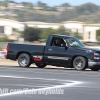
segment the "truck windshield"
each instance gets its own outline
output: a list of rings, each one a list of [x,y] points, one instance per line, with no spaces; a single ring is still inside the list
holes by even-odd
[[[67,37],[66,39],[68,43],[71,47],[85,47],[85,46],[82,42],[77,39],[73,37]]]

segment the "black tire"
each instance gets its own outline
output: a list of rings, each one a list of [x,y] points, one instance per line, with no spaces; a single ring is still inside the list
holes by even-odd
[[[100,68],[91,68],[92,71],[99,71],[100,69]]]
[[[30,66],[31,64],[31,59],[30,55],[26,54],[27,53],[23,53],[19,55],[18,60],[18,65],[19,63],[20,67],[25,68]]]
[[[77,56],[73,61],[73,66],[75,69],[80,71],[81,70],[85,70],[87,67],[87,61],[84,57],[80,56]]]
[[[42,68],[46,67],[46,64],[42,63],[35,63],[35,64],[38,68]]]

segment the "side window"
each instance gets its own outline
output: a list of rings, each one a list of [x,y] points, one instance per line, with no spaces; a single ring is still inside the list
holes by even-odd
[[[56,46],[61,47],[65,47],[66,44],[62,38],[57,37],[53,37],[51,42],[51,46]]]

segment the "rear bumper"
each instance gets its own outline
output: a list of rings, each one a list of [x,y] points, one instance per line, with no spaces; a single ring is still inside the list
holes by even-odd
[[[7,59],[7,55],[5,55],[6,60]]]
[[[7,59],[14,60],[15,62],[16,58],[16,55],[12,53],[7,53],[7,55],[5,55],[6,60]]]

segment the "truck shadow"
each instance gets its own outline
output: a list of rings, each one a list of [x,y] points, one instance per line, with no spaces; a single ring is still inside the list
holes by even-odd
[[[59,67],[51,67],[53,68],[46,66],[48,67],[43,68],[39,68],[34,66],[30,66],[32,67],[24,68],[23,69],[36,69],[40,70],[38,69],[49,70],[57,70],[70,71],[78,71],[73,68],[69,68]],[[14,69],[19,68],[20,69],[21,68],[22,69],[22,67],[18,66],[12,66],[0,65],[0,68],[4,68],[2,67],[7,68],[16,68]],[[89,71],[94,72],[100,72],[100,71],[98,71],[90,71],[92,70],[87,68],[86,70],[82,70],[82,71],[89,72],[91,72]]]

